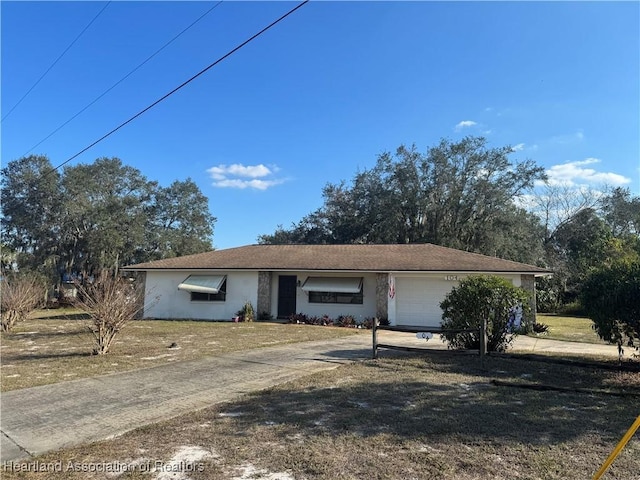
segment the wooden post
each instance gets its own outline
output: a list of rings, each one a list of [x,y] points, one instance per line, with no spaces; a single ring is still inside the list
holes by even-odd
[[[378,358],[377,336],[377,318],[374,317],[372,323],[372,341],[373,349],[372,356],[373,360]]]
[[[481,367],[484,368],[485,362],[485,357],[487,353],[487,322],[486,318],[483,318],[482,325],[480,332],[480,346],[479,351],[481,359]]]

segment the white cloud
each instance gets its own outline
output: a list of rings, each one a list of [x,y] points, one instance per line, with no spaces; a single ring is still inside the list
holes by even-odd
[[[214,181],[212,186],[223,188],[235,188],[240,189],[251,188],[259,190],[265,190],[273,186],[283,183],[286,180],[264,177],[271,177],[280,169],[276,166],[268,167],[262,164],[254,165],[233,164],[229,165],[223,164],[209,168],[207,171]]]
[[[511,149],[512,152],[515,152],[524,150],[525,145],[524,143],[521,143],[514,145]]]
[[[624,185],[630,183],[631,179],[615,173],[597,171],[593,168],[585,168],[586,166],[600,163],[602,160],[595,158],[588,158],[581,161],[570,162],[553,166],[546,171],[549,178],[549,183],[553,185],[558,185],[575,186],[587,184],[604,184],[614,186]]]
[[[459,131],[465,128],[471,127],[477,125],[477,122],[470,120],[465,120],[460,122],[455,126],[455,131]]]
[[[232,176],[254,178],[264,177],[272,173],[270,169],[262,164],[251,166],[245,166],[241,164],[233,164],[228,166],[223,164],[211,168],[207,170],[214,179],[222,179],[228,176]]]
[[[235,188],[239,189],[252,188],[259,190],[265,190],[272,186],[280,184],[284,182],[284,180],[262,180],[254,179],[250,180],[234,179],[228,179],[227,178],[218,180],[213,183],[214,186],[222,188]]]

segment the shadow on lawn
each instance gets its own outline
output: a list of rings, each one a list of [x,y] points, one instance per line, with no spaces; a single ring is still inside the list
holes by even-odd
[[[2,359],[3,363],[9,363],[14,362],[44,360],[58,359],[82,357],[88,357],[95,356],[89,351],[82,351],[80,352],[76,351],[74,352],[61,352],[43,353],[35,352],[31,353],[11,354],[3,355]]]
[[[337,380],[337,385],[289,389],[275,388],[252,396],[246,400],[233,404],[232,412],[238,413],[236,420],[240,429],[248,431],[256,424],[278,425],[291,433],[312,436],[347,434],[366,437],[382,434],[393,435],[403,439],[419,439],[433,441],[454,439],[464,443],[482,441],[536,445],[558,445],[582,435],[596,435],[603,439],[617,440],[637,415],[637,402],[604,394],[593,394],[538,391],[499,387],[490,383],[491,378],[519,381],[534,368],[529,362],[507,362],[499,360],[492,366],[494,371],[483,370],[471,363],[477,359],[439,355],[434,358],[406,361],[402,358],[367,362],[357,367],[366,371],[353,372],[356,384],[350,378],[350,366],[341,369],[344,381]],[[553,382],[580,382],[574,371],[553,373]],[[592,386],[603,383],[586,372],[581,382]],[[640,387],[636,384],[636,390],[640,395]]]
[[[345,359],[371,359],[371,348],[359,348],[357,349],[351,349],[333,350],[322,353],[322,357],[326,357],[330,359],[342,360]]]
[[[59,337],[74,337],[78,335],[90,335],[89,329],[85,327],[83,328],[78,328],[73,330],[69,330],[57,331],[59,330],[40,332],[11,332],[8,334],[8,338],[18,341],[32,341],[52,339]]]
[[[73,313],[68,313],[60,312],[52,313],[56,311],[55,310],[51,313],[41,317],[36,318],[35,320],[42,321],[52,321],[67,320],[86,320],[90,319],[89,315],[83,312]]]
[[[640,395],[640,377],[633,368],[621,368],[606,362],[582,362],[551,357],[542,357],[538,359],[530,355],[490,356],[486,358],[484,368],[480,365],[479,361],[472,358],[462,360],[455,358],[456,353],[450,353],[439,358],[430,355],[427,359],[428,364],[425,368],[448,373],[464,373],[482,377],[488,380],[510,380],[517,382],[535,383],[552,387],[584,389],[606,389],[614,387],[620,391]],[[624,378],[625,382],[614,382],[619,378]]]

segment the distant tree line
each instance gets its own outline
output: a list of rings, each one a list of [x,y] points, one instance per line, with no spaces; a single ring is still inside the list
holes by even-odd
[[[554,271],[553,277],[539,281],[539,303],[547,311],[565,311],[569,313],[584,313],[583,304],[580,300],[585,282],[596,273],[604,269],[609,269],[617,265],[628,265],[640,262],[640,197],[633,197],[628,189],[616,188],[603,195],[593,196],[588,201],[582,200],[574,204],[574,208],[567,210],[562,221],[553,228],[546,228],[543,265]],[[552,189],[555,195],[562,199],[562,195]],[[637,302],[640,306],[640,295]]]
[[[90,164],[81,164],[65,167],[63,171],[56,170],[46,156],[28,156],[8,163],[1,171],[2,239],[2,267],[5,272],[17,265],[21,271],[38,272],[50,279],[70,275],[81,278],[96,275],[105,270],[116,271],[123,265],[207,251],[212,248],[214,217],[209,213],[208,200],[192,180],[175,181],[167,187],[160,186],[157,182],[148,180],[138,169],[124,165],[119,158],[100,158]]]

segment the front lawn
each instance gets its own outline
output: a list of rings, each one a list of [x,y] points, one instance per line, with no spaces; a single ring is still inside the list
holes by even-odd
[[[537,322],[545,324],[549,326],[549,331],[542,337],[551,339],[586,343],[603,344],[608,344],[598,337],[594,329],[592,328],[593,324],[592,320],[584,317],[566,316],[550,314],[537,314]],[[535,336],[535,334],[530,335]]]
[[[360,333],[357,329],[331,327],[315,327],[267,322],[238,323],[224,322],[146,320],[131,321],[116,338],[109,354],[97,356],[92,354],[93,337],[87,330],[87,316],[76,310],[52,310],[38,312],[34,318],[19,324],[9,333],[2,333],[0,379],[2,391],[6,391],[165,364],[171,362],[190,360],[242,350],[291,343],[335,338]],[[178,348],[169,348],[174,342]]]
[[[60,472],[18,474],[6,469],[2,478],[101,479],[125,478],[154,479],[168,478],[195,479],[316,480],[359,479],[509,480],[513,479],[576,480],[591,478],[638,415],[640,396],[640,374],[494,357],[487,358],[487,370],[480,369],[474,356],[444,352],[421,356],[402,356],[363,361],[315,374],[224,404],[133,431],[118,438],[47,454],[28,461],[61,466]],[[634,437],[602,479],[637,479],[640,471],[640,438]],[[72,471],[93,466],[119,467],[122,473]],[[542,391],[520,387],[545,385],[552,390]]]

